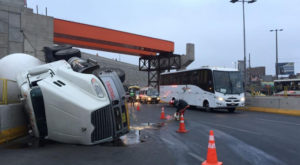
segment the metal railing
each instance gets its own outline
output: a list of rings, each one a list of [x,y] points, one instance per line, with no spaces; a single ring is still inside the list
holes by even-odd
[[[2,83],[2,90],[1,88],[2,93],[0,94],[2,94],[1,98],[2,98],[0,101],[0,105],[3,104],[7,104],[8,103],[7,94],[7,80],[5,79],[0,78],[0,79]]]
[[[8,90],[8,89],[12,89],[13,88],[14,90],[17,85],[17,82],[16,81],[0,78],[0,94],[1,92],[0,97],[1,95],[0,100],[0,105],[6,105],[12,103],[17,103],[19,102],[17,98],[17,96],[10,96]]]

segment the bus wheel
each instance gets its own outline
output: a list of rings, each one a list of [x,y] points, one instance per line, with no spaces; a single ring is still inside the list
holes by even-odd
[[[235,111],[235,108],[228,108],[228,110],[231,114],[232,113]]]
[[[212,109],[209,108],[209,102],[208,101],[204,101],[203,106],[206,112],[208,112]]]

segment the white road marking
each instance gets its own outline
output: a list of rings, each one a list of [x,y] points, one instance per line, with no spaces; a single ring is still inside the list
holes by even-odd
[[[217,130],[215,130],[215,133],[219,135],[223,140],[223,143],[227,145],[229,147],[229,151],[231,150],[233,151],[235,156],[239,157],[247,161],[253,165],[287,165],[286,163],[273,156],[268,153],[267,153],[262,150],[244,142],[243,141],[224,132]]]
[[[244,132],[257,135],[261,135],[262,134],[253,131],[242,129],[237,128],[228,126],[221,124],[223,125],[220,124],[212,123],[201,121],[198,122],[201,123],[201,122],[207,124],[213,125],[221,127],[230,129],[242,132]]]
[[[257,119],[265,121],[273,122],[283,124],[293,125],[300,126],[300,124],[296,123],[288,122],[280,121],[265,119],[261,118],[257,118]]]
[[[188,154],[198,160],[202,162],[206,160],[205,159],[193,153],[189,152]]]
[[[166,138],[161,138],[163,141],[171,145],[174,145],[174,143],[169,140],[165,139]]]

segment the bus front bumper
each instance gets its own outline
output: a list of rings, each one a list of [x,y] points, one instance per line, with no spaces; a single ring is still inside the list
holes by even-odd
[[[245,106],[245,102],[217,102],[216,105],[215,109],[216,108],[222,109],[226,108],[230,108],[243,107]]]

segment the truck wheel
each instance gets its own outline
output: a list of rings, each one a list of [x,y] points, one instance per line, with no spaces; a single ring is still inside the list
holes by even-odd
[[[228,112],[233,113],[235,110],[235,108],[228,108]]]
[[[60,60],[64,60],[68,61],[70,58],[75,57],[79,57],[79,58],[81,57],[81,53],[79,49],[75,49],[71,48],[73,49],[66,49],[57,51],[54,55],[55,59]]]
[[[65,45],[59,45],[50,47],[46,47],[43,49],[48,49],[54,52],[55,53],[61,50],[70,49],[72,48],[72,46],[67,44]]]
[[[43,50],[45,54],[45,59],[46,63],[52,62],[57,60],[55,58],[54,55],[55,53],[61,50],[67,49],[71,49],[73,47],[70,45],[57,45],[59,46],[48,47],[44,47]]]

